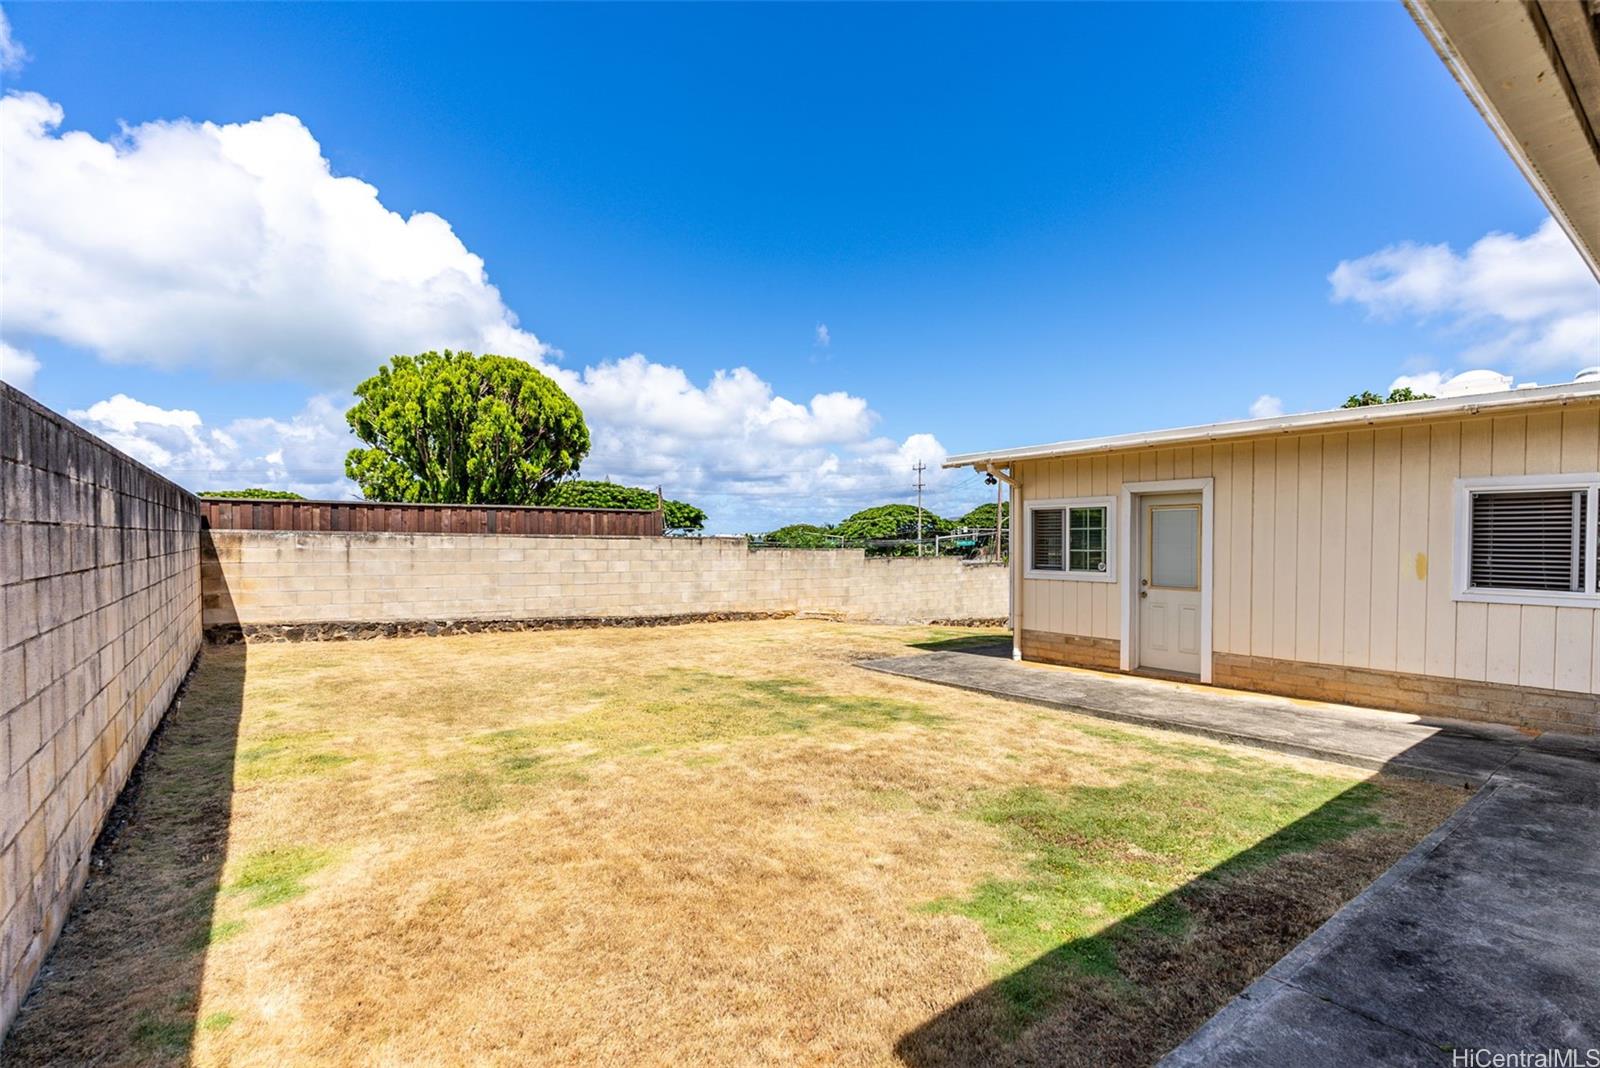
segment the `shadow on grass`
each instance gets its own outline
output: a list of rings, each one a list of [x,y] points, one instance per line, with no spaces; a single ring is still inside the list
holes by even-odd
[[[1012,651],[1011,640],[1008,635],[994,634],[979,634],[977,635],[963,635],[908,643],[908,647],[926,651],[957,651],[1009,659]]]
[[[186,1064],[196,1027],[219,1023],[195,1018],[208,947],[233,932],[213,924],[231,816],[235,761],[246,665],[246,647],[206,647],[186,692],[156,730],[95,843],[89,878],[0,1051],[0,1064]]]
[[[894,1051],[910,1068],[976,1068],[993,1065],[1137,1065],[1154,1063],[1356,895],[1427,832],[1407,834],[1379,848],[1355,832],[1378,821],[1369,811],[1378,793],[1376,786],[1361,782],[1174,891],[1092,935],[1066,941],[961,1000],[901,1037]]]

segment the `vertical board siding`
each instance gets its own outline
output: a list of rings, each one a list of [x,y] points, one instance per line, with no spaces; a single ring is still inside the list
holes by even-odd
[[[1428,484],[1428,510],[1426,563],[1426,628],[1423,673],[1448,676],[1454,674],[1458,639],[1457,606],[1453,596],[1454,482],[1460,473],[1461,426],[1458,422],[1434,425],[1431,431]]]
[[[1346,434],[1328,435],[1323,444],[1323,456],[1320,553],[1320,584],[1318,593],[1320,629],[1317,661],[1333,664],[1344,664],[1344,638],[1347,486],[1346,467],[1349,440]]]
[[[1344,665],[1354,667],[1370,666],[1371,584],[1373,541],[1373,482],[1374,436],[1372,431],[1360,431],[1350,434],[1348,455],[1346,511],[1346,577]]]
[[[1367,576],[1370,600],[1370,621],[1368,666],[1380,670],[1396,670],[1397,651],[1399,539],[1401,501],[1400,482],[1401,431],[1396,429],[1376,430],[1374,437],[1371,521],[1371,566]]]
[[[1404,672],[1419,673],[1424,671],[1427,628],[1428,535],[1431,507],[1429,476],[1430,468],[1431,436],[1427,425],[1404,428],[1401,438],[1398,568],[1395,577],[1397,601],[1396,669]]]
[[[1594,609],[1457,602],[1454,598],[1455,482],[1459,477],[1600,471],[1600,404],[1526,415],[1464,417],[1395,429],[1363,429],[1030,462],[1018,465],[1026,497],[1119,496],[1124,482],[1209,476],[1214,480],[1213,647],[1218,652],[1588,692],[1600,692],[1600,628]],[[1117,584],[1025,579],[1019,601],[1027,628],[1112,639],[1120,637],[1123,599]]]

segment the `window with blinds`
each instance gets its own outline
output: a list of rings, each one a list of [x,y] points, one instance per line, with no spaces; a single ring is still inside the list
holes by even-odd
[[[1589,592],[1585,579],[1587,548],[1586,527],[1589,489],[1585,488],[1518,491],[1478,491],[1471,494],[1469,533],[1469,585],[1474,589],[1564,592]]]
[[[1045,501],[1029,507],[1029,573],[1070,578],[1091,578],[1102,581],[1110,581],[1111,521],[1109,504],[1099,497]]]
[[[1040,571],[1060,571],[1065,570],[1063,526],[1063,509],[1037,509],[1031,512],[1032,522],[1032,569]]]

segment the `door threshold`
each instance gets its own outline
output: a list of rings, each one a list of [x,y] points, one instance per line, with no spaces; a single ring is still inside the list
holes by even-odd
[[[1173,681],[1193,683],[1201,683],[1201,676],[1198,672],[1191,673],[1167,669],[1149,668],[1140,666],[1129,669],[1128,674],[1144,677]]]

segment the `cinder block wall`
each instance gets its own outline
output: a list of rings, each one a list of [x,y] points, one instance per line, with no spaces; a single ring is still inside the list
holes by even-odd
[[[751,550],[738,538],[674,539],[210,531],[202,567],[205,623],[208,628],[296,623],[393,622],[460,620],[527,620],[580,617],[652,617],[722,613],[818,612],[866,620],[1005,619],[1009,610],[1005,567],[970,565],[954,559],[867,558],[859,551]]]
[[[193,496],[0,382],[0,684],[0,918],[0,1034],[9,1025],[87,874],[89,851],[115,799],[200,647],[199,511]]]

